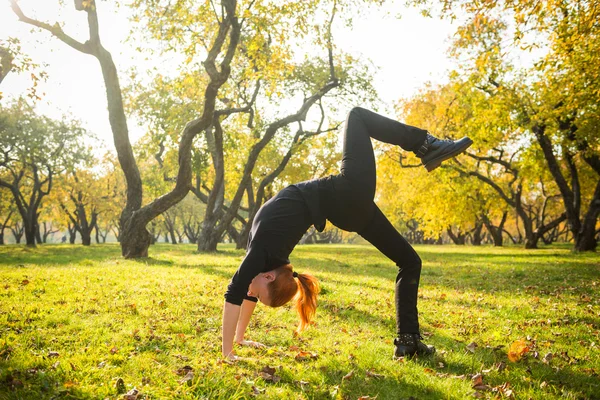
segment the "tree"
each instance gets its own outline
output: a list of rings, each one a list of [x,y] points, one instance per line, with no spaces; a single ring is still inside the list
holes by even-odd
[[[64,170],[69,165],[76,165],[84,155],[81,142],[84,132],[75,121],[54,121],[49,118],[35,115],[32,108],[21,99],[8,108],[0,109],[0,188],[10,191],[22,220],[27,246],[35,246],[36,238],[39,234],[38,219],[40,206],[44,197],[50,193],[55,176]]]
[[[371,88],[368,82],[369,72],[354,59],[334,49],[331,27],[336,16],[348,11],[350,2],[336,1],[292,1],[285,4],[258,1],[246,3],[238,54],[231,65],[230,79],[222,88],[213,122],[198,139],[197,146],[210,156],[210,160],[199,151],[195,157],[196,180],[192,192],[207,205],[198,242],[199,251],[214,251],[218,242],[227,232],[240,246],[245,246],[254,215],[267,198],[268,189],[285,169],[294,155],[309,138],[337,128],[338,124],[331,119],[327,120],[327,113],[335,109],[334,102],[326,97],[334,97],[338,103],[350,98],[369,97]],[[150,88],[135,87],[134,109],[150,126],[158,152],[162,156],[171,139],[173,128],[194,109],[201,106],[195,96],[194,84],[199,78],[190,62],[191,70],[183,70],[177,78],[158,77]],[[170,48],[186,54],[191,61],[201,48],[196,42],[205,28],[206,21],[195,9],[184,2],[162,8],[136,1],[138,14],[148,19],[149,35],[162,36]],[[297,40],[314,41],[312,55],[299,63]],[[311,121],[314,129],[306,129]],[[239,230],[232,229],[235,224]]]
[[[12,194],[5,190],[0,190],[0,245],[5,245],[5,240],[4,231],[12,225],[13,217],[18,213],[12,200]]]
[[[179,167],[175,187],[169,192],[142,207],[142,182],[129,138],[127,120],[124,111],[122,93],[116,66],[111,55],[103,46],[100,39],[96,0],[76,1],[75,8],[88,14],[89,39],[83,43],[66,34],[59,23],[49,24],[26,16],[16,0],[11,0],[12,9],[21,21],[46,31],[74,49],[97,58],[101,68],[106,88],[109,118],[119,162],[127,183],[127,202],[120,218],[120,239],[123,256],[127,258],[146,257],[152,238],[145,227],[149,222],[181,200],[189,191],[191,179],[191,146],[196,135],[212,124],[215,102],[219,89],[229,77],[231,61],[235,53],[239,40],[240,26],[236,12],[237,0],[222,0],[220,14],[214,14],[208,1],[202,5],[204,14],[217,17],[201,38],[210,43],[203,66],[208,76],[205,87],[202,111],[192,120],[187,123],[181,134],[179,145]]]
[[[600,213],[600,145],[598,131],[600,116],[597,109],[600,99],[600,28],[597,23],[600,18],[600,9],[596,2],[572,2],[564,0],[551,2],[522,2],[502,1],[480,2],[443,0],[443,15],[453,18],[458,10],[466,12],[463,25],[459,28],[455,48],[456,52],[466,57],[469,72],[482,90],[502,99],[511,107],[514,120],[526,134],[530,134],[537,145],[561,197],[569,228],[574,238],[574,247],[576,251],[594,250],[597,245],[596,233],[598,217]],[[543,55],[531,65],[520,66],[509,61],[521,52],[540,47],[540,43],[548,43]]]

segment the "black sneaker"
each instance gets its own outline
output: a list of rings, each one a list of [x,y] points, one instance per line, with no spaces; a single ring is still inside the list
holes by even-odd
[[[435,347],[425,344],[421,341],[422,337],[418,334],[409,334],[406,333],[398,335],[400,336],[394,340],[395,350],[394,356],[397,358],[402,357],[415,355],[431,355],[435,353]]]
[[[428,133],[425,141],[415,153],[420,158],[422,163],[429,172],[440,166],[442,162],[458,155],[464,151],[473,144],[473,141],[467,137],[454,141],[455,140],[444,140],[436,138]]]

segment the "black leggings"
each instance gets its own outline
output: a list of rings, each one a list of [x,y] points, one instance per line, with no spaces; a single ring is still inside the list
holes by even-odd
[[[334,191],[327,201],[327,219],[333,224],[341,229],[357,232],[379,250],[399,267],[395,288],[397,333],[419,333],[417,305],[418,288],[421,268],[421,259],[409,243],[397,231],[383,214],[373,201],[376,187],[376,167],[371,138],[387,143],[397,145],[408,151],[416,151],[425,140],[427,131],[406,125],[357,106],[351,110],[346,121],[344,137],[344,146],[341,173],[332,177]]]

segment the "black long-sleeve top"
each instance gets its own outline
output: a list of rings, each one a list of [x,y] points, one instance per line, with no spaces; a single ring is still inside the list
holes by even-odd
[[[304,182],[289,186],[281,191],[262,206],[254,218],[249,238],[246,256],[229,284],[225,297],[226,301],[240,306],[245,299],[257,302],[256,298],[247,296],[248,288],[251,282],[259,273],[273,270],[283,265],[289,264],[289,256],[308,228],[314,224],[317,230],[322,231],[325,226],[325,217],[320,194],[330,186],[330,177],[321,179]]]

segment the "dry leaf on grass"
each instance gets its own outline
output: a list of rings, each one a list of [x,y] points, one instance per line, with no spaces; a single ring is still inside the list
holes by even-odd
[[[319,354],[306,351],[301,351],[295,356],[295,360],[300,361],[304,361],[318,358],[318,355]]]
[[[366,376],[369,377],[378,379],[379,378],[383,378],[384,376],[385,375],[378,374],[370,370],[367,370],[366,372]]]
[[[139,391],[135,388],[133,388],[123,396],[123,400],[137,400],[139,395]]]
[[[525,340],[521,339],[520,340],[514,341],[511,345],[508,351],[508,359],[512,362],[516,362],[520,360],[525,354],[529,352],[530,348],[528,344]]]
[[[116,380],[115,384],[115,388],[119,394],[124,393],[125,393],[126,389],[125,383],[123,379],[120,377]]]
[[[466,346],[466,349],[472,353],[474,353],[476,348],[479,346],[474,342],[472,342]]]
[[[254,395],[256,396],[265,392],[265,389],[263,388],[259,388],[255,386],[252,386],[252,395]]]
[[[177,375],[181,376],[185,376],[186,375],[194,370],[193,367],[189,366],[190,365],[186,365],[182,367],[175,371]]]
[[[346,374],[342,379],[342,381],[351,379],[354,375],[354,371],[352,370]]]
[[[266,366],[257,374],[264,380],[270,382],[276,383],[280,381],[282,377],[275,375],[276,369],[272,367]]]
[[[178,382],[181,384],[190,384],[194,377],[194,373],[191,371],[190,371]]]

